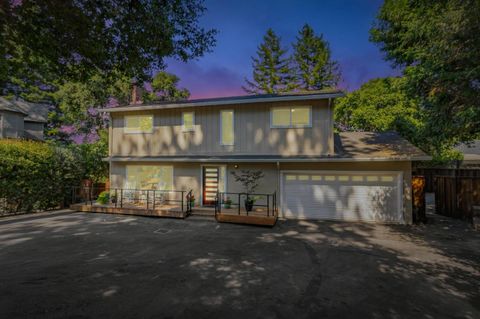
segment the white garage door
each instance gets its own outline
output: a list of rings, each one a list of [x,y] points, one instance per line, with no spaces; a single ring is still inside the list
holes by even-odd
[[[331,172],[325,171],[291,172],[282,172],[282,188],[281,209],[284,217],[291,218],[376,221],[389,222],[403,222],[402,205],[402,174],[398,172]]]

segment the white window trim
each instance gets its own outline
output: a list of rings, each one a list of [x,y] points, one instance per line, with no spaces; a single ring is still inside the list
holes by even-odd
[[[193,111],[185,111],[183,112],[182,113],[182,132],[190,132],[195,131],[195,112]],[[192,113],[193,117],[192,124],[193,125],[192,128],[187,128],[185,127],[184,118],[184,114],[186,114],[187,113]]]
[[[125,115],[123,119],[124,123],[124,134],[149,134],[153,133],[154,123],[155,118],[153,114],[151,115]],[[147,131],[138,130],[134,130],[128,131],[127,128],[127,118],[139,117],[143,117],[141,116],[151,116],[152,118],[152,126],[151,130]]]
[[[296,106],[275,107],[270,108],[270,128],[311,128],[312,126],[312,106],[304,105],[300,105]],[[306,125],[292,125],[292,112],[291,110],[294,108],[306,108],[304,107],[309,108],[309,123]],[[290,125],[273,125],[273,110],[275,110],[276,109],[290,109],[290,121]]]
[[[235,142],[235,113],[233,109],[224,109],[220,110],[220,145],[225,146],[233,146]],[[231,111],[232,113],[232,117],[233,141],[230,145],[230,143],[223,143],[223,120],[222,113],[224,112],[228,112]]]

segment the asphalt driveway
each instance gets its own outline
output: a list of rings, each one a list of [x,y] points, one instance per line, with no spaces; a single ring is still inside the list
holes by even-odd
[[[279,222],[274,229],[217,223],[198,218],[183,220],[81,213],[65,213],[0,219],[0,318],[242,318],[480,318],[480,235],[463,222],[437,218],[433,224],[422,226],[390,226],[370,224],[329,222]]]

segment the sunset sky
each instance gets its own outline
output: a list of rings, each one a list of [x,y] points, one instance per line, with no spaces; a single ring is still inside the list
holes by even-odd
[[[382,54],[377,46],[369,41],[369,31],[382,0],[316,0],[309,1],[277,0],[248,0],[238,1],[206,0],[205,4],[208,10],[201,20],[202,27],[218,29],[217,43],[212,52],[197,60],[184,63],[173,60],[167,60],[167,70],[181,77],[181,86],[189,89],[192,94],[191,98],[198,98],[240,95],[246,94],[241,88],[245,77],[251,77],[252,70],[251,59],[267,29],[271,27],[281,38],[284,46],[290,48],[300,28],[306,23],[310,24],[317,33],[323,33],[325,39],[329,41],[333,56],[340,64],[343,80],[340,87],[349,91],[356,89],[363,83],[373,78],[400,74],[382,59]]]

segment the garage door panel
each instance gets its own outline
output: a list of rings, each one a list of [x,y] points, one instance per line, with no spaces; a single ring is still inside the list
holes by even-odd
[[[287,174],[283,177],[282,204],[284,217],[299,218],[324,219],[355,220],[400,222],[402,219],[398,181],[398,173],[383,174],[375,173],[370,174],[318,173],[308,173],[309,179],[305,179],[305,173],[298,173],[297,176],[301,176],[302,180],[294,178],[295,174]]]

